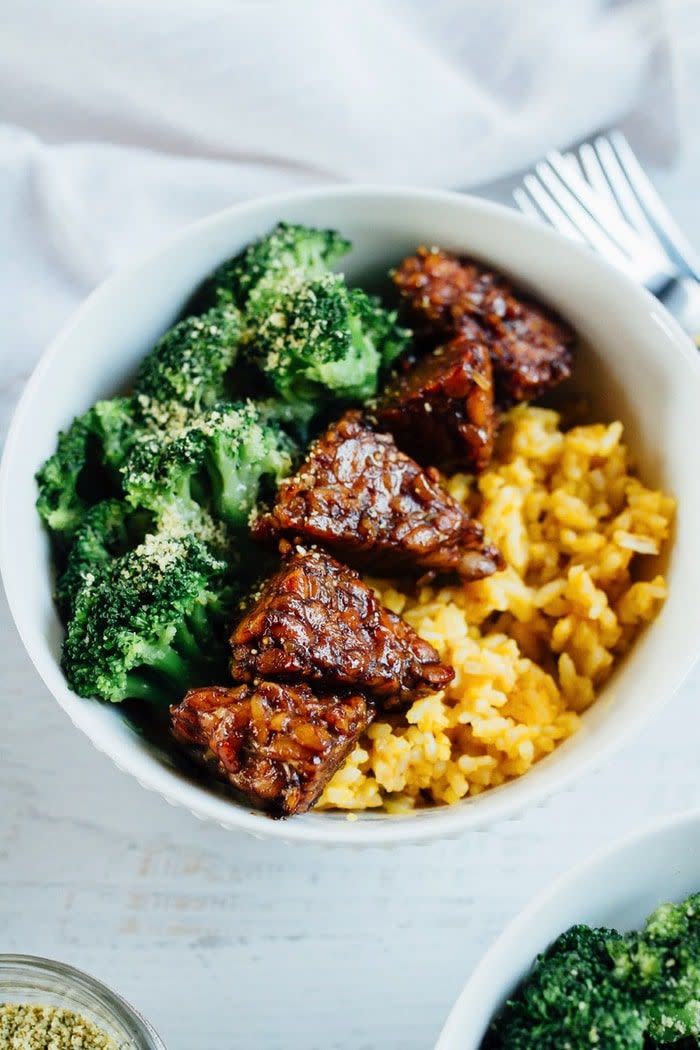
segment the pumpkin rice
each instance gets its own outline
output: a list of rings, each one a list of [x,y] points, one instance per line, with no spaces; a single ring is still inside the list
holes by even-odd
[[[394,814],[432,803],[452,804],[521,775],[579,728],[580,717],[643,625],[655,617],[667,593],[663,576],[642,580],[637,572],[642,556],[658,554],[669,534],[675,500],[643,486],[631,471],[621,423],[585,425],[562,431],[560,414],[552,410],[521,405],[507,414],[491,466],[477,480],[458,474],[447,480],[450,492],[480,517],[488,539],[498,545],[508,565],[504,571],[482,581],[456,586],[424,586],[411,595],[387,580],[370,580],[384,604],[401,615],[455,668],[455,679],[446,690],[415,702],[405,714],[374,723],[323,793],[319,806],[353,811],[381,807]]]

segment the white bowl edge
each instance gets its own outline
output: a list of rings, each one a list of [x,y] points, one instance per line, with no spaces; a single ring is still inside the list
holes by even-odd
[[[374,217],[400,204],[441,212],[443,229],[451,228],[444,212],[467,227],[480,221],[493,225],[502,237],[496,246],[482,230],[473,242],[461,231],[456,248],[492,257],[504,249],[501,241],[518,233],[518,250],[500,256],[495,265],[512,266],[521,281],[527,280],[526,262],[535,250],[574,265],[580,281],[622,292],[627,304],[665,341],[680,368],[683,361],[691,390],[700,393],[700,366],[696,350],[658,303],[586,251],[504,208],[457,194],[420,190],[354,186],[301,191],[235,206],[183,230],[144,260],[116,274],[92,294],[46,352],[25,389],[8,434],[0,476],[0,563],[9,603],[22,640],[43,681],[74,722],[118,766],[174,804],[183,805],[197,816],[261,836],[293,841],[365,845],[423,841],[485,827],[534,806],[615,751],[676,691],[698,657],[697,645],[687,645],[672,667],[666,668],[663,695],[629,713],[625,723],[585,753],[586,726],[575,740],[580,746],[558,748],[558,765],[546,760],[520,780],[453,807],[438,808],[403,817],[369,815],[352,822],[339,815],[317,813],[280,824],[196,786],[161,764],[137,738],[110,729],[95,703],[76,697],[66,686],[47,637],[55,625],[45,625],[42,632],[26,613],[27,592],[21,558],[17,559],[16,538],[22,534],[11,498],[17,487],[22,440],[31,430],[31,417],[46,377],[79,331],[91,325],[107,303],[162,263],[169,262],[177,272],[178,291],[161,310],[160,331],[180,308],[187,280],[187,249],[213,238],[212,258],[237,250],[237,243],[226,248],[229,226],[262,231],[278,219],[316,211],[326,216],[342,206],[350,213],[365,208],[368,226]],[[95,398],[93,387],[74,400],[65,421]],[[397,217],[390,235],[407,239]],[[700,573],[697,588],[688,592],[697,607],[700,590]],[[153,322],[143,337],[144,347],[153,338]],[[599,719],[607,702],[604,696],[597,706]],[[700,511],[688,515],[700,524]],[[609,701],[616,679],[605,693]],[[595,729],[595,716],[586,723]],[[114,387],[100,391],[106,396]]]
[[[523,978],[539,953],[543,951],[562,933],[578,922],[622,930],[639,929],[654,908],[668,901],[679,901],[694,892],[700,892],[700,809],[696,808],[658,819],[627,835],[619,842],[606,845],[559,876],[534,897],[507,925],[475,967],[451,1010],[435,1045],[435,1050],[478,1050],[491,1019]],[[645,864],[640,863],[639,852],[644,852]]]

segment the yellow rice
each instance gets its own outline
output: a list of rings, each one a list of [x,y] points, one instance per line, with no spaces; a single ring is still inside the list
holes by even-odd
[[[391,581],[370,580],[385,605],[403,616],[457,673],[449,689],[417,701],[403,716],[375,722],[324,791],[320,806],[350,810],[382,807],[395,813],[432,803],[452,804],[519,776],[578,729],[581,716],[643,625],[655,617],[667,593],[663,576],[641,579],[637,570],[645,555],[657,555],[669,534],[675,500],[643,486],[631,471],[620,422],[579,426],[564,433],[558,412],[522,405],[508,413],[491,467],[477,479],[455,474],[447,483],[452,494],[479,515],[489,540],[498,545],[507,562],[506,570],[485,580],[457,586],[423,587],[415,594],[402,593]]]

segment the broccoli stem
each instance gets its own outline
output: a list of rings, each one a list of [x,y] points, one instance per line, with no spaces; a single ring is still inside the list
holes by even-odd
[[[248,511],[246,495],[248,491],[255,491],[256,478],[254,472],[245,469],[245,464],[241,463],[234,467],[229,452],[220,448],[217,442],[209,454],[208,463],[214,504],[219,515],[225,520],[235,525],[241,525],[245,523]]]
[[[209,614],[207,608],[204,604],[199,603],[194,605],[189,614],[188,620],[189,628],[201,647],[211,646],[212,642],[212,626]]]
[[[191,664],[171,645],[163,650],[160,655],[156,655],[149,665],[152,669],[171,681],[176,689],[187,686],[191,673]]]
[[[190,628],[184,620],[178,626],[174,641],[177,652],[183,654],[188,664],[194,663],[206,663],[206,657],[202,649],[200,639]]]
[[[171,690],[140,674],[135,670],[126,675],[127,690],[125,698],[143,700],[153,703],[159,706],[168,706],[176,700]]]
[[[149,655],[149,663],[134,669],[127,674],[128,697],[134,699],[145,699],[161,705],[168,705],[180,699],[192,683],[192,663],[185,658],[171,645]]]
[[[211,635],[211,624],[204,606],[195,606],[188,619],[180,624],[171,645],[149,655],[149,662],[127,674],[128,697],[132,699],[144,699],[160,705],[168,705],[180,699],[186,690],[206,679],[207,671],[216,668],[216,646]]]

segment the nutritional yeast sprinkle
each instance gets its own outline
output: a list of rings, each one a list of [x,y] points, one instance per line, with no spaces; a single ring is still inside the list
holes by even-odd
[[[0,1047],[4,1050],[118,1050],[116,1044],[107,1033],[79,1014],[63,1008],[30,1004],[8,1004],[0,1004]]]

